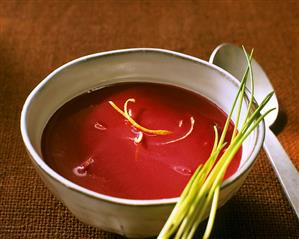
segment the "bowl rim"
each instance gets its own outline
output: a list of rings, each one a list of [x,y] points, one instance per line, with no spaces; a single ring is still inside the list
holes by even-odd
[[[36,95],[56,74],[71,66],[88,60],[93,59],[122,54],[139,53],[155,53],[168,55],[207,66],[211,69],[218,72],[235,85],[240,85],[240,83],[233,75],[221,68],[207,61],[205,61],[196,57],[181,53],[169,50],[157,48],[130,48],[126,49],[122,49],[96,53],[80,57],[64,64],[53,71],[42,80],[31,92],[28,96],[23,106],[20,121],[20,126],[22,138],[28,152],[31,156],[32,159],[41,170],[53,179],[67,188],[85,195],[111,203],[130,206],[162,206],[176,203],[180,197],[157,199],[129,199],[106,195],[88,189],[78,185],[60,175],[47,165],[43,159],[39,155],[31,143],[26,126],[26,117],[30,106]],[[256,129],[258,133],[254,148],[250,156],[238,170],[221,184],[221,190],[227,187],[244,174],[252,167],[259,152],[261,150],[265,135],[265,126],[263,120]]]

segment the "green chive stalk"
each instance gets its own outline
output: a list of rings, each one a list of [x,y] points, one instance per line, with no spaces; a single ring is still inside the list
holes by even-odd
[[[253,51],[248,55],[244,47],[243,48],[247,63],[247,68],[244,74],[238,91],[231,108],[224,126],[223,131],[219,139],[217,128],[214,125],[214,131],[215,135],[214,144],[210,156],[204,165],[199,166],[189,181],[182,193],[180,198],[169,217],[166,223],[158,236],[158,239],[166,239],[170,238],[179,239],[192,239],[200,223],[204,218],[206,210],[210,208],[210,213],[206,228],[202,238],[208,239],[211,233],[216,216],[221,184],[227,168],[234,157],[246,139],[272,109],[262,114],[261,111],[270,99],[274,92],[268,94],[257,108],[253,110],[254,92],[254,83],[251,62]],[[238,132],[240,118],[242,105],[244,101],[246,81],[250,77],[251,93],[247,111],[245,115],[245,119]],[[236,120],[232,136],[230,142],[224,142],[234,109],[237,108]],[[224,152],[217,162],[219,155],[225,146],[227,146]]]

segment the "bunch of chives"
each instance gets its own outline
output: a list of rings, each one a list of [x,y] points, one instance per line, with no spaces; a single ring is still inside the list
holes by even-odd
[[[204,165],[200,165],[195,172],[182,193],[179,200],[176,205],[159,235],[157,239],[165,239],[169,238],[180,239],[192,239],[200,223],[204,218],[206,210],[210,208],[209,216],[205,231],[202,238],[206,239],[210,237],[216,214],[221,184],[227,168],[244,141],[272,109],[262,114],[261,111],[270,99],[274,92],[268,94],[257,108],[253,108],[254,94],[254,83],[251,62],[253,49],[249,56],[243,46],[243,50],[247,61],[247,68],[244,74],[238,91],[234,100],[226,121],[220,138],[216,127],[214,126],[215,137],[213,147],[210,156]],[[251,93],[244,121],[238,131],[242,105],[244,101],[246,81],[249,77],[251,85]],[[224,142],[231,118],[235,110],[237,110],[237,115],[233,132],[230,142]],[[218,158],[220,152],[226,147],[222,155]]]

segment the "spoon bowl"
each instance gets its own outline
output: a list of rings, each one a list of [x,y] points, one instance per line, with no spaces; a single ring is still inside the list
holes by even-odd
[[[243,50],[239,47],[232,44],[225,43],[218,46],[213,52],[210,57],[210,62],[218,66],[234,75],[237,79],[241,80],[245,71],[247,67],[247,62]],[[267,92],[268,93],[274,91],[273,87],[266,74],[259,64],[253,59],[252,59],[251,63],[254,74],[255,84],[255,90],[254,95],[257,102],[261,103]],[[263,113],[270,109],[274,108],[274,110],[268,114],[265,118],[265,124],[269,127],[274,124],[274,123],[277,118],[279,110],[279,106],[276,94],[274,94],[268,103],[262,111]],[[247,88],[250,89],[250,81],[247,81]]]

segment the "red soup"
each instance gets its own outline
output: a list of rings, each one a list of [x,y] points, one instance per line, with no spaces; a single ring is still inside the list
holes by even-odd
[[[130,199],[158,199],[175,197],[179,196],[188,181],[199,164],[203,164],[209,157],[214,140],[213,125],[217,126],[220,133],[227,117],[225,113],[214,104],[202,96],[180,88],[166,85],[143,83],[124,83],[110,86],[78,96],[61,107],[50,119],[44,131],[42,139],[42,153],[47,164],[62,176],[77,184],[94,191],[107,195]],[[241,149],[228,167],[225,178],[231,176],[238,168],[241,156]],[[232,133],[233,124],[231,122],[227,136],[228,141]],[[146,131],[148,129],[155,131]]]

